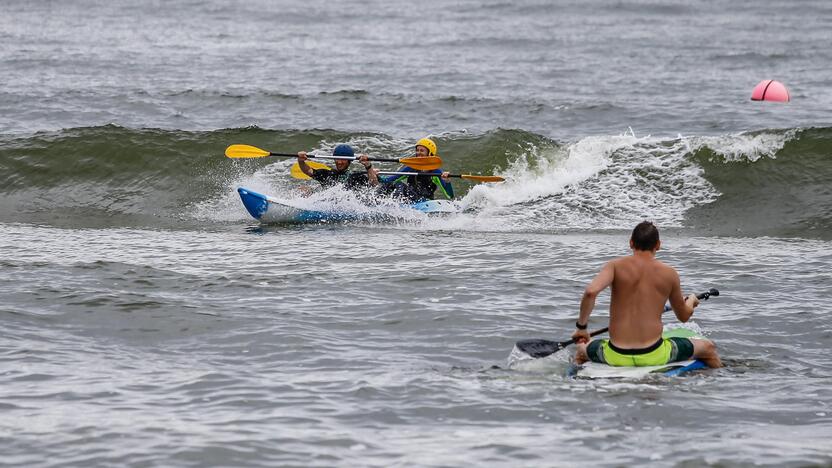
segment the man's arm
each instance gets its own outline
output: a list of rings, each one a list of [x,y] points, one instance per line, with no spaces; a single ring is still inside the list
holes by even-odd
[[[441,185],[444,192],[447,198],[452,199],[454,198],[454,192],[452,184],[450,182],[449,177],[450,173],[446,171],[441,171],[440,180]]]
[[[581,300],[579,317],[577,321],[576,325],[584,326],[588,324],[589,317],[594,307],[598,294],[611,285],[614,279],[614,264],[611,260],[603,266],[601,270],[585,289]],[[579,329],[571,336],[577,341],[589,341],[589,332],[585,329]]]
[[[673,280],[673,287],[669,298],[671,307],[680,322],[687,322],[690,318],[699,302],[699,301],[693,293],[686,298],[683,297],[681,290],[679,275],[675,270],[672,270]]]
[[[302,151],[298,153],[298,157],[297,158],[299,167],[302,172],[311,178],[313,174],[313,169],[306,164],[307,157],[307,153]]]
[[[372,164],[369,160],[368,155],[364,154],[359,156],[359,160],[366,170],[367,174],[368,182],[370,186],[379,186],[379,181],[378,174],[379,170],[372,167]]]

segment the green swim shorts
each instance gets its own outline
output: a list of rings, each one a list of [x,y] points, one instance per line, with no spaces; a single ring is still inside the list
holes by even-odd
[[[587,347],[587,353],[591,361],[606,364],[612,366],[658,366],[672,362],[685,361],[691,359],[693,355],[693,343],[689,338],[671,337],[661,339],[649,347],[641,349],[623,349],[615,347],[608,339],[592,340]]]

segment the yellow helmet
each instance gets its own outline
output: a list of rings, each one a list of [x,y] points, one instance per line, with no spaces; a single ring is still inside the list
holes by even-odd
[[[430,156],[436,156],[437,152],[437,147],[434,141],[428,138],[423,138],[416,142],[416,146],[422,146],[428,149]]]

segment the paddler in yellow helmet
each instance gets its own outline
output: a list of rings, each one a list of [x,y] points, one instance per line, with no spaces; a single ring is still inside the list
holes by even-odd
[[[378,193],[386,195],[390,195],[409,202],[417,202],[434,199],[437,188],[441,190],[442,194],[449,199],[453,199],[454,195],[453,188],[449,180],[449,172],[438,169],[431,171],[419,171],[402,165],[396,172],[411,172],[415,175],[393,175],[379,178],[377,169],[368,169],[368,177],[370,185],[379,186]],[[422,157],[437,156],[437,145],[431,138],[421,138],[415,145],[416,157]]]

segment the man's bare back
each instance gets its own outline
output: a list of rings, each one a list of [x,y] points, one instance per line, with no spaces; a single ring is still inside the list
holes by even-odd
[[[654,344],[661,336],[663,327],[661,317],[666,301],[676,295],[684,310],[685,305],[680,291],[678,274],[674,269],[655,259],[651,252],[635,251],[632,256],[618,258],[610,262],[610,267],[614,270],[611,288],[610,320],[609,324],[611,341],[620,348],[643,348]],[[685,322],[692,311],[692,307],[686,317],[679,319]]]

